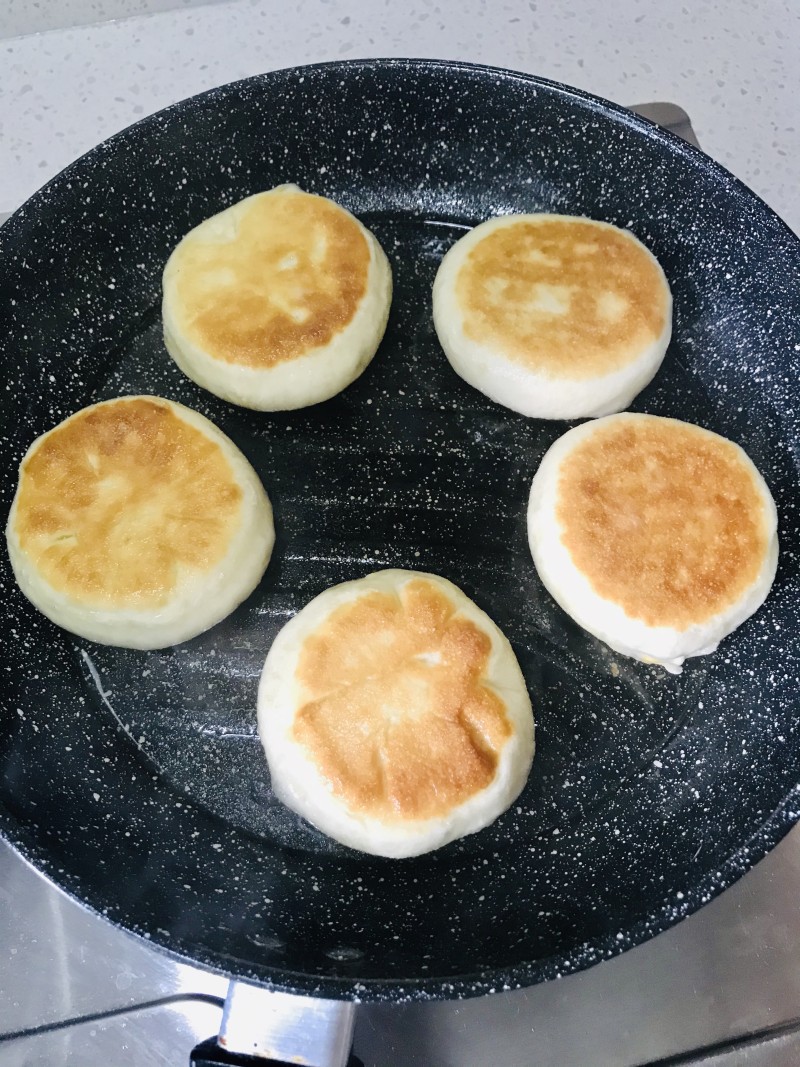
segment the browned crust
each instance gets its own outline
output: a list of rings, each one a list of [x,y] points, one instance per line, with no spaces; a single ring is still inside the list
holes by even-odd
[[[186,570],[202,572],[214,567],[225,554],[241,515],[242,491],[220,446],[177,416],[166,402],[148,398],[122,399],[84,410],[52,430],[22,462],[14,531],[29,562],[53,589],[83,605],[116,609],[152,609],[165,605]]]
[[[490,637],[472,621],[458,614],[450,599],[431,581],[421,578],[404,585],[398,597],[374,590],[335,610],[303,645],[296,676],[308,697],[296,715],[292,733],[352,813],[389,821],[442,817],[490,784],[511,729],[503,700],[482,681],[491,651]]]
[[[259,369],[270,368],[326,345],[351,322],[367,290],[370,256],[368,241],[356,220],[340,207],[325,199],[293,189],[254,198],[243,207],[234,239],[223,242],[191,238],[176,250],[173,310],[182,336],[207,354],[224,362]]]
[[[623,231],[587,220],[551,218],[534,222],[524,219],[493,229],[471,249],[457,275],[455,291],[466,337],[539,374],[578,379],[613,373],[640,356],[665,332],[669,296],[660,270],[647,250]]]
[[[576,567],[587,577],[597,594],[619,605],[628,615],[652,626],[666,626],[681,630],[704,621],[734,604],[757,578],[769,548],[765,506],[753,473],[734,444],[693,426],[662,419],[627,419],[597,428],[569,454],[560,467],[556,518],[563,530],[562,539]]]

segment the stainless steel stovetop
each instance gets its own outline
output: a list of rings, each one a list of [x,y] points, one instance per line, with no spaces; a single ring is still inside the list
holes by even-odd
[[[357,1009],[354,1050],[367,1067],[619,1067],[647,1063],[763,1067],[790,1067],[800,1060],[800,826],[748,875],[695,915],[657,938],[591,970],[534,988],[468,1001],[402,1005],[362,1005]],[[0,840],[0,1067],[186,1067],[193,1046],[219,1032],[228,981],[220,976],[179,963],[88,912],[48,882]],[[650,104],[634,109],[696,143],[686,114],[671,104]]]

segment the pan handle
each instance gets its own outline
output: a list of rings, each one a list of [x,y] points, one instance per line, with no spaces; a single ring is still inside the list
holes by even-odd
[[[351,1054],[356,1005],[351,1002],[310,997],[269,990],[233,979],[229,984],[219,1036],[197,1047],[192,1054],[192,1064],[198,1067],[214,1064],[242,1063],[242,1057],[251,1057],[260,1064],[272,1062],[300,1064],[306,1067],[361,1067]]]
[[[684,109],[675,104],[668,102],[649,102],[644,104],[634,105],[629,105],[629,110],[676,134],[696,147],[701,148],[688,114]]]

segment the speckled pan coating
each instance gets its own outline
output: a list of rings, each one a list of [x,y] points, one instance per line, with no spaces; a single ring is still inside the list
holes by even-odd
[[[15,589],[4,553],[0,567],[3,621],[0,828],[51,879],[110,920],[185,958],[282,988],[364,999],[471,995],[536,982],[588,966],[660,931],[717,894],[763,855],[798,818],[798,378],[800,374],[800,250],[786,227],[732,177],[693,149],[612,105],[530,77],[462,65],[395,61],[340,64],[275,73],[207,93],[145,120],[90,152],[31,199],[0,231],[3,503],[7,514],[19,460],[33,437],[86,403],[123,393],[152,391],[194,407],[218,423],[256,466],[273,501],[279,541],[260,588],[229,620],[190,643],[164,652],[140,653],[79,643],[38,615]],[[566,424],[530,421],[491,403],[452,373],[436,342],[430,318],[430,286],[442,254],[466,227],[494,213],[535,210],[585,214],[631,228],[659,257],[675,294],[675,333],[662,370],[634,408],[697,422],[741,443],[766,477],[778,505],[783,555],[767,604],[712,656],[690,663],[679,679],[619,657],[570,623],[537,581],[525,539],[525,501],[535,464]],[[365,575],[380,566],[430,569],[452,580],[493,617],[511,639],[535,701],[538,752],[528,788],[491,829],[408,862],[376,860],[336,846],[273,799],[254,724],[258,676],[269,642],[285,620],[326,586]],[[189,228],[239,198],[287,180],[336,199],[374,230],[392,261],[397,286],[386,340],[365,375],[338,397],[306,411],[267,415],[233,408],[185,380],[162,347],[159,278],[168,252]]]

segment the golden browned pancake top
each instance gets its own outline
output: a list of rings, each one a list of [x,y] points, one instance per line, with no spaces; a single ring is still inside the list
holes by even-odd
[[[623,232],[587,221],[544,218],[536,222],[521,219],[493,230],[470,250],[456,277],[456,297],[466,337],[540,374],[576,380],[611,373],[628,364],[661,335],[666,325],[667,297],[662,274],[648,252]]]
[[[428,579],[416,579],[403,586],[398,597],[374,590],[335,610],[304,643],[296,674],[308,698],[296,715],[292,733],[352,812],[389,821],[444,816],[492,782],[501,750],[511,732],[503,700],[482,681],[491,648],[490,637],[470,620],[458,614],[449,598]]]
[[[599,595],[618,604],[628,615],[652,626],[665,626],[680,630],[708,619],[735,602],[756,579],[769,548],[766,508],[752,473],[733,444],[693,426],[667,420],[627,419],[598,428],[561,463],[556,517],[563,530],[562,540],[576,565]]]
[[[346,212],[328,200],[296,190],[281,190],[246,201],[237,217],[235,237],[224,242],[193,236],[177,249],[176,300],[174,307],[183,334],[207,354],[224,361],[263,370],[300,356],[317,347],[327,345],[351,321],[366,291],[370,259],[370,247],[358,223]]]
[[[153,609],[164,605],[186,571],[203,572],[218,563],[229,547],[229,540],[241,520],[242,494],[229,463],[217,445],[177,416],[165,402],[147,398],[121,399],[78,413],[47,435],[22,464],[14,530],[24,551],[41,576],[56,590],[84,605],[112,609]]]

